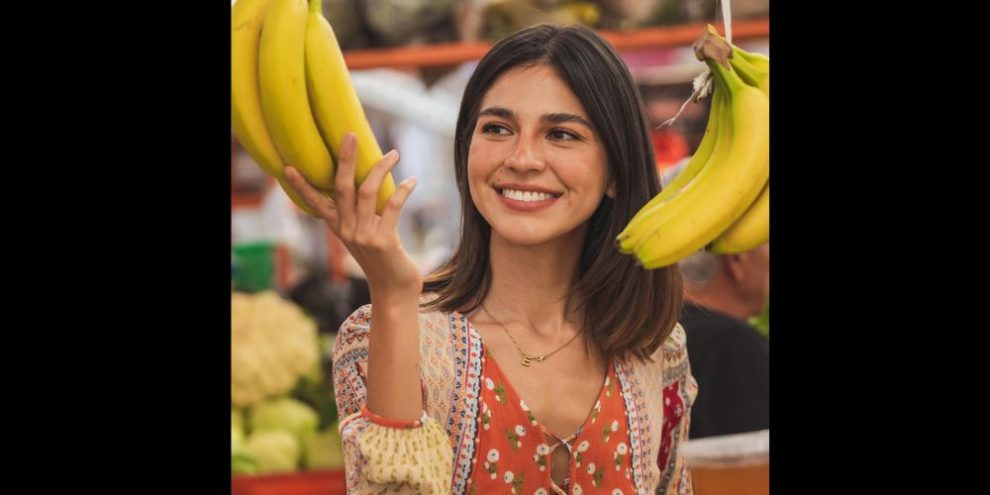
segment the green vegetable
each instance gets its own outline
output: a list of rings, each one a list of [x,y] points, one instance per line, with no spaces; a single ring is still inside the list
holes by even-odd
[[[245,447],[246,452],[257,461],[257,473],[291,472],[297,469],[301,458],[301,449],[295,437],[289,432],[282,430],[255,431],[248,437]]]
[[[304,445],[305,441],[317,432],[318,417],[315,411],[303,402],[290,398],[282,398],[263,403],[253,408],[250,413],[250,426],[253,434],[265,431],[278,430],[291,433],[299,445]]]
[[[758,331],[769,341],[769,304],[768,304],[760,314],[749,319],[750,324],[757,328]]]

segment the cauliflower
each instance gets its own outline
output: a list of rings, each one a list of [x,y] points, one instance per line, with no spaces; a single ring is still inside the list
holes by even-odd
[[[282,430],[292,433],[301,447],[308,438],[316,433],[319,419],[315,411],[305,403],[291,398],[281,398],[255,406],[250,412],[250,427],[252,432],[256,432],[272,430]]]
[[[299,444],[292,434],[283,430],[268,430],[252,433],[246,441],[245,450],[256,463],[256,473],[286,472],[295,471],[299,463],[301,451]]]
[[[232,408],[231,411],[231,447],[232,453],[241,449],[244,444],[245,433],[243,422],[243,416],[239,410]]]
[[[327,430],[319,432],[306,440],[304,444],[304,457],[303,461],[306,468],[311,470],[320,469],[342,469],[344,465],[341,436],[338,430],[338,423],[334,422]]]
[[[244,435],[243,430],[238,427],[231,425],[231,451],[233,452],[238,450],[242,448],[244,444]]]
[[[234,474],[254,474],[258,472],[259,468],[258,461],[248,452],[242,446],[236,450],[232,450],[231,457],[231,472]]]
[[[243,415],[241,411],[235,408],[231,408],[231,426],[243,432],[244,428]]]
[[[319,353],[316,324],[295,305],[272,291],[266,291],[255,294],[231,293],[231,374],[232,406],[245,407],[260,403],[269,398],[288,394],[301,376],[314,370],[319,364]]]

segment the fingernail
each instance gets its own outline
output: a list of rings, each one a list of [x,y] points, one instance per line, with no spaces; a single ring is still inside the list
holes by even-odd
[[[394,149],[387,153],[387,158],[392,159],[397,158],[398,156],[398,151]]]
[[[344,140],[344,144],[348,146],[353,146],[355,142],[356,139],[353,133],[346,133],[345,136]]]

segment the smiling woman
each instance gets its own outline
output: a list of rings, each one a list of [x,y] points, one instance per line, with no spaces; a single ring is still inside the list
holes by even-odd
[[[585,116],[582,105],[550,66],[539,64],[515,68],[499,78],[484,98],[469,152],[469,182],[472,201],[492,229],[491,243],[534,245],[555,241],[575,244],[586,236],[587,222],[602,201],[609,178],[604,149],[598,134]],[[525,88],[539,88],[539,91],[526,91]]]
[[[341,326],[333,353],[334,376],[350,493],[587,493],[691,493],[691,479],[678,445],[687,436],[690,410],[698,389],[688,367],[683,328],[676,321],[681,308],[681,279],[676,267],[646,271],[618,251],[613,240],[630,219],[659,189],[645,109],[628,70],[613,48],[591,29],[542,25],[520,31],[496,43],[478,65],[464,92],[455,135],[455,173],[463,207],[461,240],[452,258],[439,271],[422,278],[395,233],[395,219],[415,183],[402,183],[381,216],[374,213],[374,199],[385,174],[399,161],[397,152],[388,153],[355,191],[352,139],[346,140],[339,159],[334,202],[319,193],[290,168],[287,175],[348,247],[367,275],[373,304],[360,308]]]
[[[463,206],[461,242],[450,262],[426,280],[427,291],[438,295],[431,305],[443,309],[473,311],[485,300],[492,285],[493,243],[501,233],[529,246],[538,247],[543,240],[554,240],[540,249],[568,245],[566,252],[547,255],[555,266],[567,266],[566,258],[575,257],[577,266],[560,272],[575,277],[567,292],[573,304],[583,307],[585,331],[594,335],[607,358],[618,355],[649,356],[672,329],[680,308],[680,276],[677,270],[662,269],[647,273],[613,247],[615,238],[635,212],[660,191],[645,107],[627,68],[611,46],[590,29],[541,26],[519,32],[495,45],[479,64],[464,92],[455,138],[455,172]],[[499,189],[509,189],[509,199],[536,187],[561,196],[531,215],[521,215],[529,206],[505,200]],[[637,309],[627,312],[613,311],[616,300]],[[517,253],[510,264],[533,258],[530,254]],[[478,177],[473,171],[485,167],[494,175]],[[501,217],[491,205],[503,204]],[[528,277],[538,273],[525,268]]]

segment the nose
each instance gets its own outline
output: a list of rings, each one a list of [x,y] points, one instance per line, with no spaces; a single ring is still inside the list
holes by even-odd
[[[512,154],[505,159],[505,166],[515,171],[521,172],[538,171],[545,168],[545,162],[537,144],[534,139],[520,136],[517,140]]]

